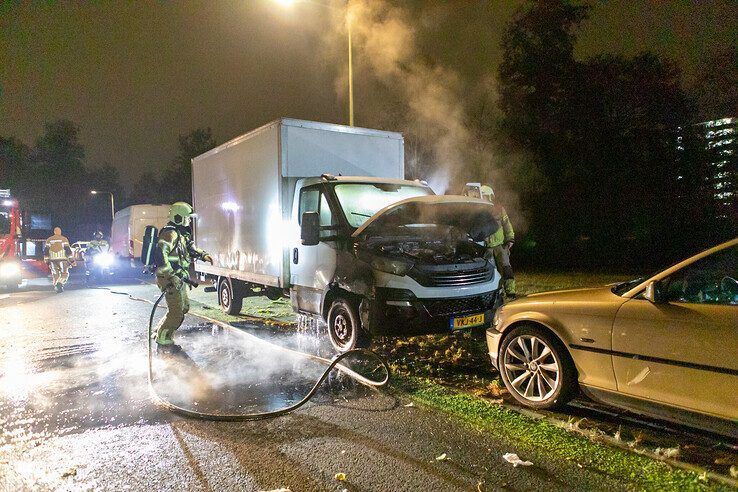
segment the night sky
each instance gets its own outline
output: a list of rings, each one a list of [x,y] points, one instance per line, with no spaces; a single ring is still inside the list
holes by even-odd
[[[47,5],[25,2],[23,7],[0,7],[0,136],[15,136],[31,146],[47,121],[65,117],[79,124],[91,167],[107,162],[120,169],[123,183],[130,184],[143,169],[164,167],[175,155],[177,135],[199,127],[211,127],[220,142],[281,116],[346,123],[346,100],[336,87],[345,63],[338,38],[331,41],[330,11],[309,1],[283,8],[271,0],[222,1],[57,3]],[[647,49],[672,58],[682,67],[686,87],[696,81],[701,59],[715,47],[734,44],[738,38],[738,1],[669,2],[625,0],[597,3],[579,35],[577,54],[583,57],[605,52],[633,54]],[[414,3],[413,12],[420,45],[426,57],[471,81],[494,73],[501,56],[499,39],[519,1]],[[369,114],[374,101],[361,95],[371,76],[356,58],[356,125],[371,125],[361,116]]]

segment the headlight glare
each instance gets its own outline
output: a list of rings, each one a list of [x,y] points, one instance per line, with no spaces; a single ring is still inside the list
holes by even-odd
[[[5,277],[10,277],[19,275],[21,273],[21,269],[20,265],[15,262],[3,262],[0,266],[0,276]]]
[[[111,253],[107,252],[105,253],[101,253],[95,256],[94,261],[95,264],[102,267],[108,267],[112,265],[114,261],[114,257]]]

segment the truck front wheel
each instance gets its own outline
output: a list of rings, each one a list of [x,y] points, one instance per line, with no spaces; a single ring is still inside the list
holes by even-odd
[[[230,315],[238,315],[241,311],[244,298],[239,295],[235,294],[233,286],[229,278],[224,277],[219,281],[218,292],[219,303],[223,312]]]
[[[354,304],[342,298],[337,298],[332,303],[328,315],[328,330],[331,342],[333,346],[337,351],[342,353],[356,348],[367,347],[370,341],[368,336],[362,328],[358,312]]]

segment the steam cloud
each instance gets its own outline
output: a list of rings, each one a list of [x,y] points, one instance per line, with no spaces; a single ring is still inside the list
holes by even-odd
[[[462,184],[471,180],[491,183],[498,195],[502,195],[506,207],[519,224],[522,220],[517,213],[517,197],[510,189],[511,165],[516,164],[508,156],[503,163],[489,138],[480,138],[477,128],[473,128],[465,102],[467,89],[457,73],[447,67],[431,64],[419,50],[417,26],[423,25],[422,21],[411,17],[410,11],[383,0],[349,0],[348,11],[335,11],[333,33],[325,37],[333,55],[345,59],[345,38],[334,33],[345,33],[346,22],[351,22],[355,61],[354,82],[360,84],[367,78],[377,82],[388,92],[384,95],[391,103],[382,107],[382,115],[359,114],[359,124],[365,124],[367,120],[390,129],[402,131],[406,135],[407,177],[426,179],[437,194],[460,193]],[[477,84],[476,90],[487,95],[494,92],[494,77],[489,76]],[[336,81],[336,89],[340,96],[346,96],[347,74],[345,70]],[[396,102],[395,108],[387,108]],[[362,97],[356,93],[357,101]]]

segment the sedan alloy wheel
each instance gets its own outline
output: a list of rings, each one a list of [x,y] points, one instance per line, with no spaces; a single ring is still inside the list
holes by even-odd
[[[522,335],[517,337],[506,347],[502,370],[506,371],[507,378],[514,391],[527,400],[537,402],[547,400],[554,394],[560,383],[560,367],[551,349],[545,341],[533,335]]]

